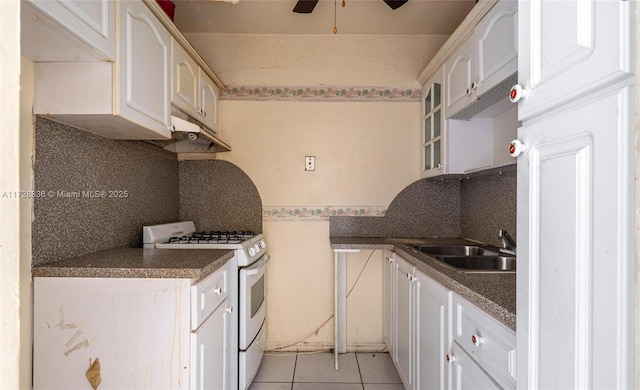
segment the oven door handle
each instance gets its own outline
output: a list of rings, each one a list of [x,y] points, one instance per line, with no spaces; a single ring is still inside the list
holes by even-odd
[[[255,275],[259,273],[261,268],[263,268],[270,260],[270,256],[268,255],[263,255],[262,259],[250,267],[246,269],[246,275],[249,276]]]

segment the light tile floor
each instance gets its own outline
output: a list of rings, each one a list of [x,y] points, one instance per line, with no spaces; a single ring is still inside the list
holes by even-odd
[[[405,390],[388,353],[348,353],[339,355],[339,371],[335,370],[333,353],[301,353],[297,354],[289,353],[272,353],[264,355],[261,366],[249,390]]]

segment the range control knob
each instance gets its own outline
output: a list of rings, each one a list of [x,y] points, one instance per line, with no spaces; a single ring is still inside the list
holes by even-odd
[[[249,247],[248,249],[248,253],[250,257],[253,257],[256,253],[256,252],[254,248],[255,247]]]
[[[527,96],[527,90],[523,89],[518,83],[511,88],[509,95],[509,98],[511,102],[515,103],[524,98]]]
[[[475,334],[471,336],[472,343],[475,347],[476,345],[476,347],[481,345],[484,341],[484,339],[480,336]]]
[[[258,244],[255,244],[253,247],[256,253],[259,253],[261,248],[260,247]]]
[[[509,152],[510,156],[515,157],[519,156],[520,154],[526,150],[526,145],[522,144],[518,139],[511,141],[509,148]]]
[[[265,247],[266,249],[266,244],[264,240],[261,240],[259,243],[260,248],[264,249]]]

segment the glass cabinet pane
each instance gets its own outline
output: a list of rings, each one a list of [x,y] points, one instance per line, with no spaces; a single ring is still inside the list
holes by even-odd
[[[433,114],[433,136],[434,138],[440,136],[441,132],[441,109],[437,109]]]
[[[434,83],[433,88],[433,107],[437,107],[441,102],[441,85],[438,83]]]
[[[426,145],[424,149],[424,169],[426,170],[431,169],[432,165],[431,164],[431,144],[427,145]]]
[[[433,116],[429,116],[425,119],[424,126],[424,142],[426,142],[432,139],[431,125],[432,117]]]
[[[438,140],[433,143],[433,167],[436,168],[441,164],[441,142]]]
[[[432,108],[431,103],[431,90],[429,90],[426,95],[424,103],[425,103],[424,108],[424,112],[425,114],[430,112]]]

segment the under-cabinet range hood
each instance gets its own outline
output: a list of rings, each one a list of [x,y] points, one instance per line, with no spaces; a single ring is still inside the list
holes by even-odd
[[[172,130],[171,139],[167,140],[157,140],[147,141],[153,144],[175,153],[210,153],[230,151],[231,147],[206,129],[196,124],[172,115],[171,118]]]

